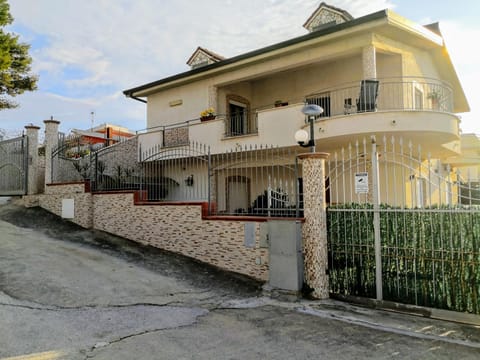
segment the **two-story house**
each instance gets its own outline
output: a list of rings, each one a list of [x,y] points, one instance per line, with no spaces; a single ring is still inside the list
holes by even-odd
[[[322,2],[305,23],[307,34],[226,59],[202,47],[197,48],[188,61],[190,70],[123,91],[126,96],[147,103],[147,131],[138,138],[142,150],[155,146],[166,149],[192,142],[208,145],[212,155],[221,154],[231,149],[268,144],[291,150],[293,155],[286,163],[293,163],[296,154],[302,150],[295,141],[294,135],[298,129],[309,129],[301,110],[305,103],[313,103],[323,107],[323,113],[315,119],[314,128],[317,151],[332,153],[362,138],[374,136],[378,139],[393,136],[406,139],[422,146],[422,155],[441,160],[460,155],[460,120],[456,114],[470,111],[468,103],[437,24],[421,26],[406,19],[389,10],[380,11],[355,19],[347,12]],[[253,176],[261,177],[260,171],[249,171],[249,178],[239,172],[232,176],[218,174],[215,181],[218,207],[228,212],[247,207],[265,190]],[[295,180],[296,174],[289,174],[285,181]],[[185,186],[183,179],[177,178],[174,183]]]

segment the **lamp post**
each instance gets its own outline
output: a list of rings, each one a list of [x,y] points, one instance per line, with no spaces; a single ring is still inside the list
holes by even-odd
[[[314,127],[315,117],[323,113],[323,108],[315,104],[306,104],[301,110],[303,114],[307,116],[310,127],[310,134],[306,131],[302,129],[298,130],[295,134],[295,139],[298,144],[302,147],[310,147],[310,152],[315,153]]]

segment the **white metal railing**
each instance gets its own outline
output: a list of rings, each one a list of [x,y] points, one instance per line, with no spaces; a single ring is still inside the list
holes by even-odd
[[[319,104],[325,111],[319,117],[329,117],[349,115],[377,111],[424,111],[453,112],[453,92],[451,87],[445,82],[435,79],[416,77],[394,77],[390,78],[384,78],[360,80],[323,89],[307,95],[299,93],[297,98],[286,99],[285,104],[292,104],[305,102]],[[276,108],[273,99],[271,103],[259,105],[250,111],[237,114],[216,114],[215,119],[224,121],[224,137],[234,137],[258,133],[258,111]],[[168,138],[166,146],[174,146],[188,143],[190,126],[200,122],[202,118],[195,118],[173,124],[157,126],[138,131],[137,134],[155,132],[160,132]]]
[[[318,104],[324,108],[323,117],[327,117],[352,114],[375,111],[403,111],[407,110],[453,112],[453,93],[451,87],[445,83],[434,79],[411,77],[403,77],[401,78],[384,78],[372,80],[365,80],[325,89],[305,97],[307,102]]]

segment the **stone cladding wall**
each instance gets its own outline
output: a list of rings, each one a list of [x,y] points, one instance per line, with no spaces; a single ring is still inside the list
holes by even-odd
[[[48,185],[46,186],[44,195],[39,195],[39,206],[59,216],[62,216],[62,199],[74,199],[74,218],[69,220],[85,228],[92,228],[93,224],[92,195],[91,193],[85,193],[85,183],[80,183],[62,184]]]
[[[260,223],[255,223],[255,247],[248,248],[244,244],[245,221],[202,220],[202,205],[134,205],[133,193],[109,194],[94,195],[94,228],[142,243],[185,255],[226,270],[243,274],[264,281],[268,280],[268,250],[260,247],[259,240],[260,236]]]
[[[24,200],[30,206],[37,205],[61,217],[63,199],[74,199],[75,209],[75,218],[69,220],[86,228],[93,228],[126,238],[143,244],[153,246],[187,256],[218,267],[225,270],[243,274],[262,281],[268,280],[268,249],[260,246],[260,222],[255,222],[255,245],[251,247],[245,246],[245,225],[248,221],[216,220],[207,220],[202,218],[202,205],[165,205],[135,205],[133,193],[90,194],[85,192],[85,185],[81,183],[57,184],[46,186],[44,195],[31,196]]]

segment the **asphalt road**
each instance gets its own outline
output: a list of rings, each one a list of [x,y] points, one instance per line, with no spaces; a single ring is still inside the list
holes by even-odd
[[[480,359],[480,328],[361,308],[330,300],[318,302],[310,301],[282,302],[262,295],[261,284],[246,278],[223,272],[195,261],[98,232],[87,231],[37,208],[27,209],[10,204],[0,206],[0,359],[48,360],[53,359],[293,359]]]

